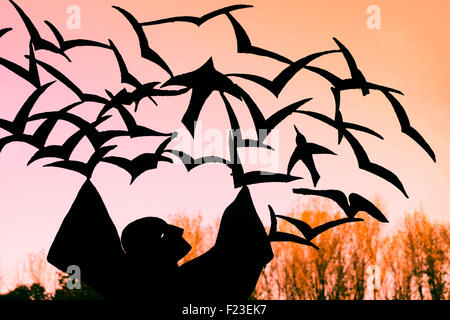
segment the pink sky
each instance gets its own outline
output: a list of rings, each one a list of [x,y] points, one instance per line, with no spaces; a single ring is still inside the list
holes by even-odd
[[[280,53],[294,60],[313,52],[337,48],[331,38],[337,37],[348,47],[369,81],[397,88],[406,94],[399,98],[408,113],[411,123],[425,138],[437,154],[437,163],[433,163],[422,149],[402,133],[391,107],[379,94],[364,97],[357,91],[343,94],[343,112],[347,119],[369,126],[384,136],[385,140],[359,135],[372,161],[384,165],[397,174],[411,197],[406,200],[395,187],[357,168],[357,163],[347,143],[337,144],[336,132],[300,115],[292,116],[279,127],[279,144],[274,146],[278,150],[280,171],[284,171],[294,146],[293,124],[301,126],[308,140],[325,145],[337,153],[340,157],[316,156],[316,163],[322,177],[317,188],[339,188],[348,192],[357,192],[372,199],[377,195],[383,200],[386,214],[392,223],[383,228],[393,227],[403,213],[422,207],[433,218],[450,222],[450,210],[445,201],[450,191],[449,110],[449,24],[446,14],[449,4],[445,1],[376,1],[381,10],[381,30],[369,30],[366,25],[368,1],[323,1],[306,4],[295,1],[245,1],[256,6],[233,14],[246,29],[254,44]],[[25,166],[35,149],[17,142],[7,146],[0,155],[0,258],[6,268],[29,252],[47,249],[84,179],[77,174],[59,169],[41,167],[52,160],[38,161],[29,167]],[[100,192],[119,232],[130,222],[142,216],[154,215],[162,217],[181,212],[192,215],[200,210],[208,222],[217,219],[236,195],[228,168],[220,165],[203,166],[187,174],[183,166],[161,163],[157,170],[147,172],[130,187],[127,172],[106,164],[98,165],[92,180]],[[38,1],[18,1],[16,1],[35,23],[42,36],[55,41],[42,21],[49,20],[57,26],[66,39],[83,38],[106,42],[111,38],[127,60],[130,71],[143,81],[164,81],[168,78],[158,67],[140,59],[136,38],[126,20],[110,6],[118,5],[134,14],[138,20],[145,21],[180,15],[199,15],[238,2],[222,1],[166,1],[162,2],[120,1]],[[165,59],[175,74],[192,71],[212,56],[218,69],[223,73],[250,72],[272,78],[286,66],[281,63],[260,57],[237,54],[233,30],[225,17],[219,17],[199,27],[184,23],[146,27],[151,46]],[[76,49],[68,52],[73,61],[69,63],[51,53],[37,52],[37,57],[58,67],[85,91],[102,94],[105,88],[115,92],[122,87],[113,54],[103,49]],[[333,103],[328,83],[306,72],[301,72],[286,88],[277,100],[256,86],[244,81],[237,82],[250,92],[266,115],[297,100],[314,97],[304,109],[332,112]],[[293,173],[306,178],[288,185],[274,184],[255,186],[250,189],[263,222],[268,223],[268,203],[280,214],[286,214],[301,198],[289,192],[293,187],[313,187],[305,168],[298,164]],[[158,99],[157,109],[147,101],[142,103],[136,117],[138,122],[161,131],[182,130],[181,119],[190,97],[189,93],[175,98]],[[29,38],[17,13],[7,0],[0,3],[0,28],[11,27],[15,29],[0,39],[0,56],[25,65]],[[0,66],[1,117],[10,120],[33,88]],[[75,101],[76,97],[61,85],[52,85],[33,111],[56,110]],[[206,133],[208,128],[227,128],[225,113],[217,95],[212,95],[200,118]],[[117,154],[134,156],[144,151],[153,151],[161,139],[119,139]],[[344,59],[337,55],[319,59],[314,64],[328,69],[343,77],[348,75]],[[66,8],[73,3],[81,8],[81,29],[70,30],[66,26]],[[51,138],[53,142],[61,142],[71,132],[69,127],[61,125]],[[242,123],[248,124],[249,116],[239,104],[234,104]],[[85,158],[90,146],[83,144],[73,157]],[[81,112],[88,117],[98,111],[98,106],[88,105]],[[53,79],[42,72],[43,81]],[[113,120],[111,126],[121,126]]]

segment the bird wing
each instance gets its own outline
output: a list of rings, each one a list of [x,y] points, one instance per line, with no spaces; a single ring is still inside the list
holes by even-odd
[[[286,216],[280,215],[276,215],[276,217],[278,217],[294,225],[303,235],[308,241],[312,239],[314,237],[311,237],[311,233],[313,229],[305,222],[301,220],[293,218]]]
[[[131,160],[125,158],[113,156],[109,156],[102,159],[102,162],[110,163],[119,167],[126,171],[133,177],[133,168]]]
[[[337,154],[327,148],[317,144],[312,143],[308,143],[308,146],[311,152],[311,154],[330,154],[335,155]]]
[[[232,24],[237,42],[237,53],[249,53],[270,58],[287,64],[291,64],[292,62],[291,60],[281,55],[271,51],[257,47],[253,46],[250,39],[245,30],[233,16],[227,11],[226,15]]]
[[[62,160],[64,161],[59,161],[44,165],[44,167],[55,167],[69,170],[77,172],[87,177],[89,176],[89,171],[87,167],[87,164],[79,161],[75,161],[71,160],[67,161],[68,160]]]
[[[75,93],[80,100],[84,100],[84,94],[78,86],[74,83],[67,77],[58,70],[52,66],[42,61],[36,59],[36,63],[39,65],[50,74],[62,83],[67,87],[74,93]]]
[[[27,99],[23,105],[19,110],[13,122],[16,127],[16,129],[23,133],[24,130],[31,111],[37,101],[41,96],[47,89],[48,87],[52,85],[55,81],[53,81],[41,86],[34,91]]]
[[[287,174],[290,174],[292,170],[298,161],[302,160],[301,159],[302,152],[296,147],[293,153],[290,158],[287,169]]]
[[[385,223],[389,222],[387,218],[384,215],[373,203],[361,196],[355,193],[351,193],[349,196],[349,199],[351,207],[354,208],[355,214],[359,211],[363,211],[367,213],[379,221]]]
[[[367,84],[367,82],[363,74],[358,68],[356,62],[354,58],[350,52],[340,41],[335,38],[333,38],[342,53],[343,54],[348,66],[349,67],[352,78],[361,84],[361,90],[362,88],[363,95],[365,95],[369,94],[369,90]]]
[[[307,98],[309,99],[304,99],[291,104],[279,110],[269,117],[266,121],[266,127],[268,130],[272,130],[274,128],[290,115],[299,108],[303,105],[313,99],[311,98]]]
[[[288,183],[296,180],[303,179],[302,177],[298,177],[284,174],[264,171],[252,171],[244,173],[242,178],[238,179],[237,184],[239,188],[239,186],[248,185],[262,183],[271,183],[269,182],[278,183]]]
[[[2,28],[4,29],[0,29],[0,38],[2,37],[7,33],[9,33],[7,32],[14,30],[11,28]]]
[[[331,190],[317,190],[302,188],[297,188],[292,190],[294,193],[299,194],[317,196],[328,198],[334,201],[335,202],[346,212],[348,211],[349,206],[348,202],[347,197],[343,191],[330,189]]]
[[[427,142],[425,140],[416,129],[411,126],[406,112],[400,102],[389,92],[383,91],[384,94],[391,104],[396,114],[400,124],[402,132],[407,135],[411,138],[425,150],[435,163],[436,161],[436,157],[434,152]]]
[[[124,83],[129,84],[137,88],[141,86],[141,83],[131,74],[129,72],[125,62],[122,56],[112,40],[109,40],[110,46],[115,56],[118,63],[119,68],[121,75],[121,82]]]
[[[252,7],[254,7],[250,5],[234,5],[225,7],[206,14],[201,17],[186,16],[182,16],[162,19],[141,23],[142,26],[146,26],[153,25],[168,23],[177,22],[186,22],[194,24],[198,26],[215,17],[219,15],[227,13],[236,10]]]
[[[269,238],[271,238],[277,231],[277,222],[276,215],[273,209],[269,204],[268,206],[270,214],[271,226],[270,225]]]
[[[312,229],[311,234],[311,238],[308,240],[311,240],[320,234],[330,229],[345,223],[353,222],[357,222],[364,221],[363,219],[357,218],[345,218],[327,222]]]
[[[297,243],[303,245],[311,246],[317,250],[319,249],[316,245],[309,241],[296,235],[291,234],[283,232],[276,232],[276,233],[271,236],[273,237],[270,237],[270,241],[273,242],[290,242]]]
[[[378,138],[384,140],[384,138],[379,134],[373,130],[369,128],[357,124],[344,122],[343,124],[346,129],[351,129],[367,133],[377,137]]]
[[[37,88],[38,87],[40,86],[40,83],[38,75],[33,74],[21,66],[15,63],[1,57],[0,58],[0,64],[12,72],[25,80]]]
[[[273,81],[273,92],[278,98],[278,96],[287,84],[298,72],[304,68],[311,62],[320,57],[325,55],[340,52],[337,50],[327,50],[329,51],[318,52],[311,54],[300,59],[291,64],[282,71]]]
[[[359,168],[369,172],[389,182],[396,187],[408,198],[406,191],[403,186],[403,185],[399,179],[394,173],[387,169],[375,163],[372,163],[368,157],[363,147],[359,142],[349,131],[345,131],[344,134],[345,137],[351,146],[356,157],[358,162]]]
[[[155,154],[160,155],[164,152],[166,148],[173,139],[177,137],[177,133],[173,133],[172,136],[164,140],[158,147],[155,152]]]
[[[141,53],[142,57],[150,61],[155,63],[168,73],[173,78],[173,74],[172,72],[164,60],[154,51],[150,48],[147,37],[141,25],[132,14],[121,8],[117,6],[112,6],[117,10],[126,18],[134,30],[139,41]]]

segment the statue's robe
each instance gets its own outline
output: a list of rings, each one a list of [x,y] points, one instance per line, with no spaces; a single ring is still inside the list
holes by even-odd
[[[106,299],[153,299],[162,300],[169,299],[177,301],[202,300],[215,301],[248,299],[255,287],[263,268],[273,257],[272,249],[266,233],[254,207],[248,187],[243,187],[236,198],[227,208],[222,217],[216,241],[213,247],[202,255],[178,267],[169,268],[159,265],[157,260],[153,262],[151,252],[141,265],[138,259],[132,259],[123,251],[118,233],[99,194],[91,182],[87,181],[80,190],[72,206],[62,223],[49,251],[48,260],[52,265],[65,272],[70,265],[78,265],[81,271],[81,281],[95,290]]]

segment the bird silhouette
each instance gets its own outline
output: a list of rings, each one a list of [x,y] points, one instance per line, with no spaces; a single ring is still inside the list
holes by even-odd
[[[284,63],[291,64],[291,60],[278,54],[265,49],[253,46],[249,37],[243,27],[239,23],[231,14],[232,11],[253,7],[252,5],[234,5],[213,11],[200,17],[186,16],[182,16],[162,19],[141,23],[142,26],[158,25],[159,24],[179,22],[185,22],[194,24],[199,27],[204,23],[220,15],[226,15],[232,24],[237,42],[237,52],[242,53],[251,54],[268,57]]]
[[[64,160],[69,160],[72,153],[77,146],[85,136],[86,132],[81,129],[72,134],[62,145],[52,145],[39,149],[32,157],[28,162],[27,165],[29,165],[36,161],[40,159],[47,158],[58,158]],[[95,127],[99,125],[111,117],[112,116],[105,116],[93,122],[91,126]]]
[[[2,28],[4,29],[0,29],[0,38],[2,37],[7,33],[9,33],[7,32],[14,30],[11,28]]]
[[[30,40],[29,47],[29,65],[27,69],[15,63],[4,58],[0,57],[0,64],[12,72],[25,80],[31,84],[36,88],[40,87],[41,83],[40,84],[40,79],[38,71],[32,42]]]
[[[59,111],[54,111],[46,112],[35,114],[29,117],[29,121],[40,120],[40,119],[58,121],[65,121],[79,128],[85,135],[94,148],[96,150],[100,149],[108,140],[100,133],[96,129],[93,124],[78,116],[74,114],[67,112],[64,109]]]
[[[10,0],[10,2],[15,8],[24,23],[27,30],[30,36],[30,38],[35,50],[44,50],[59,54],[63,56],[70,62],[70,58],[66,55],[64,51],[51,42],[42,38],[31,20],[26,14],[14,1]]]
[[[289,116],[296,111],[302,106],[311,100],[311,98],[300,100],[280,109],[266,119],[262,112],[250,96],[244,90],[238,89],[242,98],[246,104],[254,123],[258,138],[257,140],[249,139],[241,139],[239,124],[230,103],[223,93],[221,93],[222,98],[225,103],[227,112],[232,128],[236,133],[240,140],[238,146],[255,146],[267,148],[273,150],[273,148],[263,144],[263,142],[274,128],[276,127]]]
[[[341,51],[346,61],[350,71],[352,80],[353,80],[361,85],[361,89],[364,96],[368,94],[369,94],[369,90],[366,79],[365,78],[363,74],[358,68],[356,62],[354,58],[350,52],[340,41],[335,38],[332,39],[336,42],[336,43]]]
[[[351,147],[357,159],[358,164],[360,169],[364,170],[373,174],[389,182],[399,189],[404,195],[408,198],[406,191],[398,177],[391,171],[375,163],[371,162],[364,148],[352,133],[344,127],[345,128],[341,128],[343,136],[347,140]],[[330,118],[325,115],[315,112],[311,111],[296,111],[309,116],[325,123],[335,128],[338,128],[334,120]]]
[[[342,191],[338,190],[315,190],[303,188],[297,188],[292,191],[297,194],[310,195],[324,197],[328,198],[332,200],[340,206],[345,213],[349,218],[354,219],[355,215],[360,211],[364,211],[371,216],[381,222],[387,223],[388,220],[383,214],[375,205],[365,198],[355,193],[351,193],[348,197]]]
[[[301,220],[286,216],[280,215],[276,215],[276,217],[283,219],[294,225],[303,235],[307,241],[311,241],[320,234],[330,229],[345,223],[354,222],[359,222],[364,220],[360,218],[344,218],[327,222],[318,226],[313,228],[305,222]]]
[[[164,156],[162,154],[167,146],[173,139],[173,136],[165,140],[157,149],[154,153],[146,153],[142,154],[131,160],[125,158],[112,156],[103,158],[102,161],[108,163],[113,164],[127,171],[131,176],[131,180],[130,184],[132,184],[140,175],[149,170],[156,169],[159,162],[166,162],[173,163],[172,159]]]
[[[233,17],[229,11],[226,14],[232,25],[234,30],[237,42],[237,53],[251,54],[270,58],[290,65],[293,64],[293,61],[279,54],[253,45],[248,35],[245,30],[239,22]]]
[[[317,250],[319,249],[316,245],[308,240],[307,240],[296,235],[279,231],[277,231],[277,221],[275,213],[272,207],[269,205],[268,207],[269,209],[271,221],[271,225],[269,233],[269,241],[272,242],[290,242],[297,243],[303,245],[311,246]]]
[[[113,145],[101,147],[93,153],[93,154],[90,158],[87,163],[79,161],[69,160],[64,160],[44,165],[44,167],[55,167],[73,171],[77,172],[83,175],[88,179],[90,179],[96,167],[102,160],[106,154],[113,150],[118,146]]]
[[[30,112],[31,114],[32,109],[38,100],[47,89],[47,88],[51,86],[55,81],[53,81],[46,84],[35,89],[31,95],[27,99],[17,113],[13,121],[11,122],[0,118],[0,128],[1,128],[13,134],[23,134],[29,118]]]
[[[243,166],[238,153],[237,142],[237,137],[230,133],[229,140],[230,160],[227,165],[231,168],[233,177],[234,187],[237,188],[254,184],[265,183],[288,183],[296,180],[303,179],[302,177],[292,176],[289,174],[285,174],[266,171],[256,171],[244,172]]]
[[[230,162],[227,160],[217,156],[206,156],[198,158],[194,158],[184,152],[176,150],[169,149],[164,151],[172,154],[181,159],[188,172],[189,172],[194,169],[201,165],[209,163],[220,163],[225,164],[230,167]]]
[[[421,147],[425,150],[434,162],[436,162],[436,157],[434,152],[430,146],[420,134],[418,131],[411,126],[406,112],[401,104],[389,91],[383,90],[383,93],[389,101],[392,106],[397,117],[401,127],[401,131],[412,139]]]
[[[179,22],[185,22],[194,24],[200,27],[204,23],[220,15],[226,14],[232,11],[247,8],[254,7],[251,5],[231,5],[233,6],[228,6],[211,12],[204,15],[200,17],[188,16],[184,16],[174,17],[162,19],[146,22],[141,23],[142,26],[146,26],[162,24],[168,23]]]
[[[42,61],[36,59],[36,63],[40,66],[51,75],[62,83],[68,88],[83,102],[94,102],[102,104],[106,104],[109,100],[105,98],[98,95],[93,94],[85,93],[75,84],[66,76],[58,70],[52,66]],[[27,58],[30,56],[26,56]]]
[[[313,115],[318,117],[323,121],[332,126],[338,131],[338,144],[340,144],[344,135],[345,130],[350,129],[355,130],[373,135],[380,139],[385,139],[381,135],[369,128],[353,123],[344,122],[342,114],[340,110],[340,96],[336,93],[340,92],[335,88],[331,88],[334,95],[336,107],[335,108],[335,116],[334,121],[331,119],[316,112],[299,110],[295,111],[295,113],[310,115]]]
[[[231,104],[228,99],[223,92],[220,92],[221,97],[225,105],[228,117],[233,134],[238,138],[237,147],[253,147],[264,148],[274,150],[272,147],[263,143],[265,136],[263,137],[264,134],[267,135],[267,130],[263,132],[260,130],[256,130],[259,139],[253,139],[245,138],[247,139],[242,138],[242,134],[238,120],[236,115]],[[260,111],[256,114],[264,119],[264,117]]]
[[[129,136],[131,138],[147,136],[171,136],[173,133],[162,133],[140,125],[138,125],[132,114],[128,110],[125,106],[118,102],[116,98],[109,92],[107,92],[112,98],[102,109],[97,117],[101,117],[105,114],[112,109],[116,109],[119,113],[124,123],[127,128],[127,131],[113,130],[109,130],[105,135]]]
[[[312,143],[307,142],[306,138],[299,131],[295,125],[296,135],[296,146],[290,158],[288,165],[287,173],[289,176],[293,168],[297,162],[302,161],[310,172],[312,180],[315,187],[320,178],[320,175],[317,170],[313,158],[313,154],[329,154],[336,155],[334,152],[322,146]]]
[[[284,69],[272,80],[267,79],[258,75],[250,74],[235,73],[227,74],[227,76],[243,78],[244,79],[254,82],[270,91],[277,98],[279,95],[291,79],[301,70],[306,67],[309,63],[322,56],[329,54],[341,52],[340,50],[328,50],[330,51],[317,52],[304,57],[290,64]]]
[[[311,66],[308,65],[303,68],[307,70],[319,75],[326,80],[331,83],[340,95],[340,91],[351,90],[365,90],[367,89],[379,91],[386,91],[393,92],[404,95],[402,92],[396,89],[368,82],[359,78],[349,78],[343,79],[326,70],[319,67]]]
[[[55,123],[48,122],[44,122],[38,130],[33,135],[25,134],[25,129],[29,119],[29,115],[33,107],[37,101],[50,85],[51,86],[55,82],[50,82],[37,88],[27,99],[16,115],[12,122],[4,119],[0,119],[0,128],[8,131],[11,135],[0,139],[0,153],[6,145],[13,142],[25,142],[37,148],[43,147],[49,134],[53,128]]]
[[[117,6],[112,6],[117,10],[126,18],[134,30],[139,41],[141,54],[142,58],[146,59],[156,64],[168,73],[172,78],[173,74],[169,67],[166,63],[155,51],[150,48],[147,37],[143,29],[142,25],[138,22],[134,16],[125,10]]]
[[[112,40],[108,41],[117,61],[121,75],[121,82],[124,83],[128,84],[135,87],[136,88],[140,87],[142,85],[140,81],[129,72],[126,64],[121,54],[118,49],[115,45]]]
[[[71,49],[79,47],[95,47],[107,49],[111,49],[108,45],[100,42],[91,40],[83,39],[79,39],[65,40],[57,28],[50,22],[46,20],[47,21],[44,21],[50,29],[58,42],[60,50],[64,51],[65,52]]]
[[[227,93],[239,99],[241,98],[241,92],[235,84],[224,75],[215,69],[212,57],[205,64],[196,70],[191,72],[175,76],[162,85],[161,87],[171,86],[173,85],[186,87],[192,89],[191,99],[187,109],[181,121],[193,137],[194,136],[195,126],[205,102],[210,95],[215,91]]]

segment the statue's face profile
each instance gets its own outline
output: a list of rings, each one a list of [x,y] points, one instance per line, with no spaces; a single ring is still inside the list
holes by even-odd
[[[132,255],[154,256],[158,259],[163,259],[170,262],[176,262],[182,258],[190,251],[191,247],[187,241],[183,237],[183,229],[166,223],[164,220],[156,217],[146,217],[134,221],[126,226],[122,233],[122,246],[126,253]]]

